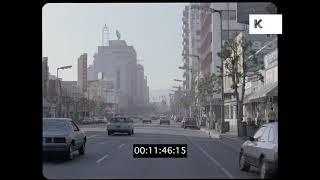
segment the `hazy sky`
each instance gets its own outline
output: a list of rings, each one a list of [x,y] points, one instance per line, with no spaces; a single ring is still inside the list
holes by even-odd
[[[175,78],[182,79],[182,70],[178,69],[178,66],[182,65],[182,15],[184,6],[188,3],[154,3],[150,4],[142,3],[117,3],[95,4],[69,4],[71,3],[55,4],[50,3],[44,6],[42,10],[43,56],[48,57],[48,61],[50,74],[56,75],[56,68],[60,66],[72,65],[72,69],[63,70],[59,70],[59,77],[66,81],[77,81],[77,58],[83,53],[88,53],[88,65],[93,63],[93,55],[97,50],[97,46],[101,44],[101,34],[104,23],[109,27],[109,36],[111,40],[116,38],[116,29],[121,33],[121,38],[134,47],[137,53],[138,60],[144,60],[140,63],[144,65],[145,74],[148,78],[148,83],[150,90],[155,89],[170,89],[180,83],[172,81]]]

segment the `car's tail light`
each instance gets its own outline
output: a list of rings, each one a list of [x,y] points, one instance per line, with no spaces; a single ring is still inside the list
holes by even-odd
[[[66,139],[64,138],[54,138],[54,143],[66,143]]]

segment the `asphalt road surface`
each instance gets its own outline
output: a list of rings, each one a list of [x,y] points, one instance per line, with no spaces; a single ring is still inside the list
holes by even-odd
[[[131,179],[135,178],[139,179],[162,178],[160,179],[185,178],[258,178],[257,170],[253,169],[248,172],[240,171],[238,167],[238,153],[239,145],[217,139],[209,138],[207,134],[199,130],[183,129],[180,124],[162,125],[158,125],[156,121],[149,125],[140,124],[135,126],[135,133],[132,137],[125,134],[117,134],[112,136],[108,136],[103,124],[92,126],[87,125],[80,128],[86,131],[87,139],[86,154],[82,156],[78,155],[78,151],[74,152],[75,158],[69,162],[56,157],[46,157],[43,161],[43,175],[49,179],[82,179],[80,178],[91,179],[95,178],[102,179],[126,178]],[[132,152],[133,144],[188,144],[188,157],[179,159],[177,158],[150,158],[134,159]]]

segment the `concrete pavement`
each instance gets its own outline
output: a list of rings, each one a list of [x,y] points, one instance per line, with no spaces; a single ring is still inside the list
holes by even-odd
[[[165,127],[166,125],[159,127],[145,127],[135,128],[135,133],[132,137],[125,134],[120,134],[108,137],[106,131],[86,131],[88,139],[86,150],[86,154],[81,156],[75,151],[75,159],[71,161],[65,161],[53,159],[47,159],[43,161],[43,175],[49,179],[66,179],[70,178],[77,179],[81,179],[85,178],[89,179],[98,178],[102,179],[125,178],[133,179],[158,178],[168,179],[169,178],[257,178],[258,176],[256,172],[244,172],[239,170],[238,165],[238,153],[231,143],[231,145],[218,139],[212,139],[205,133],[199,130],[184,129],[176,127]],[[133,144],[146,144],[151,143],[164,144],[169,143],[188,144],[188,157],[183,159],[150,158],[140,159],[134,159],[132,153],[132,148]]]

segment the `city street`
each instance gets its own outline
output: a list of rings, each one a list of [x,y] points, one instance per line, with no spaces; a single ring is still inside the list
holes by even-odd
[[[132,137],[125,134],[117,134],[112,136],[108,136],[102,124],[89,127],[91,125],[80,126],[86,133],[87,137],[86,154],[80,157],[75,151],[75,158],[70,161],[65,161],[50,157],[43,160],[43,173],[46,178],[51,179],[66,179],[71,178],[75,179],[90,178],[110,179],[117,178],[190,178],[258,178],[257,170],[251,168],[250,172],[243,172],[238,169],[238,145],[226,141],[222,142],[221,140],[209,138],[207,134],[199,130],[183,129],[180,124],[163,125],[159,126],[159,121],[153,121],[152,125],[136,123],[135,133]],[[157,158],[133,159],[132,148],[133,144],[146,144],[144,143],[161,144],[171,143],[182,144],[188,144],[188,157],[179,159],[167,159]]]

